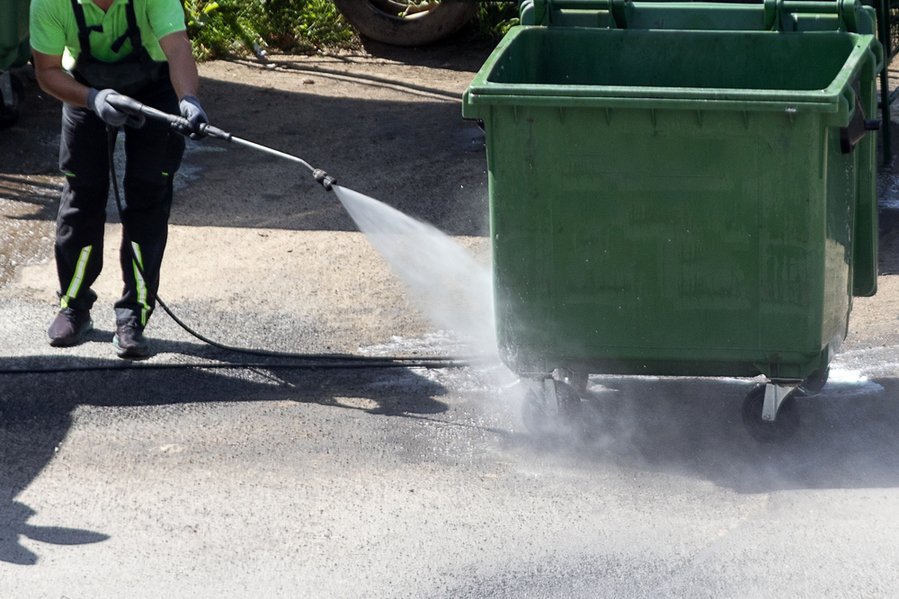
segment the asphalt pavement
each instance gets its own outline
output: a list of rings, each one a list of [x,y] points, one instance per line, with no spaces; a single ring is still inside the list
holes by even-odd
[[[881,173],[881,271],[878,296],[856,300],[849,336],[821,396],[798,399],[802,428],[787,442],[762,446],[748,435],[739,417],[743,397],[756,380],[591,376],[578,435],[537,439],[521,423],[522,387],[496,363],[434,368],[240,354],[207,345],[160,311],[152,320],[153,357],[143,363],[123,363],[111,351],[112,310],[96,310],[96,329],[82,347],[51,349],[43,335],[53,313],[52,217],[59,181],[51,166],[56,119],[49,101],[1,140],[3,156],[17,155],[26,139],[51,160],[0,158],[0,205],[4,274],[0,291],[0,597],[32,598],[165,597],[896,597],[899,589],[899,350],[894,187],[891,171]],[[448,357],[470,350],[429,321],[347,216],[314,182],[292,182],[270,162],[198,144],[187,155],[161,294],[180,318],[225,344],[316,355]],[[240,63],[207,65],[202,72],[224,125],[243,125],[247,135],[283,143],[296,126],[261,118],[250,122],[225,108],[223,98],[252,91],[263,105],[284,96],[300,111],[353,97],[370,100],[364,121],[376,132],[366,138],[344,131],[302,147],[360,189],[437,224],[480,260],[486,255],[486,176],[477,127],[461,121],[458,99],[478,61],[459,66],[449,56],[439,62],[302,64],[276,71]],[[99,292],[108,305],[117,294],[112,242]],[[443,154],[416,155],[419,141],[444,139]],[[428,115],[410,126],[394,125],[403,113]],[[303,125],[337,131],[338,120]],[[110,208],[109,238],[119,233]]]

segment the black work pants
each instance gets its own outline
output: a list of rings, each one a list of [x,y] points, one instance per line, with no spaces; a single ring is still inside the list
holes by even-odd
[[[173,193],[173,178],[180,165],[184,149],[184,139],[164,123],[148,119],[143,128],[124,127],[125,153],[124,197],[121,216],[123,228],[120,257],[124,287],[122,297],[114,304],[117,324],[134,318],[143,327],[154,309],[160,269],[167,238],[167,229]],[[103,267],[103,242],[110,177],[109,146],[118,134],[117,130],[107,131],[106,125],[89,109],[63,104],[60,167],[66,176],[58,212],[55,250],[60,289],[59,294],[61,306],[89,310],[97,297],[91,288]],[[169,113],[178,114],[178,99],[168,79],[151,85],[133,96],[141,102]]]

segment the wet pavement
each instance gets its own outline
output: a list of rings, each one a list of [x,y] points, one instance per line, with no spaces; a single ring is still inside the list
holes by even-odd
[[[47,101],[0,139],[0,595],[4,597],[448,597],[894,597],[899,591],[899,332],[899,255],[895,181],[889,169],[882,172],[879,294],[856,299],[848,337],[820,396],[797,399],[802,427],[785,443],[761,445],[748,436],[739,416],[743,397],[754,380],[591,376],[578,438],[535,439],[521,424],[522,389],[499,367],[374,368],[238,354],[204,345],[161,312],[153,318],[154,357],[142,364],[124,364],[111,353],[111,312],[96,311],[97,330],[77,349],[49,348],[43,334],[53,312],[52,218],[59,181],[53,166],[55,107]],[[461,351],[421,316],[382,262],[337,206],[310,183],[286,182],[275,166],[203,146],[194,149],[179,193],[185,200],[173,223],[163,295],[184,320],[225,343],[291,352],[444,355]],[[373,154],[359,154],[359,135],[311,142],[305,150],[349,175],[353,183],[439,225],[477,255],[483,255],[486,182],[481,149],[471,150],[472,124],[459,122],[459,103],[433,97],[463,90],[472,67],[394,64],[392,74],[404,88],[384,90],[365,117],[376,130],[369,141],[383,168],[371,169]],[[240,64],[207,66],[204,75],[215,103],[242,90],[220,82],[261,74]],[[241,120],[222,107],[221,119],[261,139],[312,124]],[[289,71],[266,74],[261,103],[290,92]],[[420,138],[448,139],[444,155],[410,156]],[[301,103],[331,102],[329,82],[318,78]],[[371,78],[338,82],[345,96],[371,94]],[[428,124],[391,128],[398,112],[426,114]],[[112,269],[98,286],[102,299],[114,299],[118,286]],[[372,64],[342,66],[370,75]]]

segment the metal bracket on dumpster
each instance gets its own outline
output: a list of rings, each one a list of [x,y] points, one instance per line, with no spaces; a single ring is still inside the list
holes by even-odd
[[[559,402],[554,381],[552,378],[547,378],[543,380],[542,387],[542,391],[546,407],[549,413],[554,414],[559,414]]]
[[[519,11],[521,25],[544,25],[565,24],[566,19],[561,18],[568,13],[582,17],[589,15],[605,15],[605,20],[594,16],[583,20],[593,26],[607,26],[611,28],[623,28],[627,27],[626,10],[633,4],[633,0],[522,0]]]
[[[766,384],[764,401],[762,413],[762,420],[768,422],[774,422],[778,411],[783,403],[794,390],[798,387],[798,383],[789,385],[770,383]]]
[[[764,0],[765,29],[778,31],[823,30],[841,29],[850,32],[860,32],[861,23],[866,20],[863,16],[864,8],[860,0]],[[870,29],[870,23],[861,28]]]
[[[866,119],[863,108],[857,94],[854,94],[855,100],[855,104],[852,117],[847,126],[840,128],[840,141],[842,153],[847,154],[852,152],[856,146],[864,137],[870,131],[876,131],[880,129],[881,125],[881,121],[877,119]]]

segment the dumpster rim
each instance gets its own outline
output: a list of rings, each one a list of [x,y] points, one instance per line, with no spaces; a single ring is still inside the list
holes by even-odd
[[[759,31],[736,31],[686,32],[691,34],[704,33],[715,35],[848,35],[856,39],[853,47],[827,87],[809,90],[740,88],[712,88],[604,85],[577,85],[496,83],[488,80],[500,58],[518,37],[530,31],[550,31],[547,26],[518,26],[511,28],[480,68],[463,95],[463,111],[466,115],[477,116],[475,107],[495,105],[560,106],[634,107],[635,101],[643,99],[642,107],[671,108],[780,111],[793,109],[828,113],[839,112],[848,83],[858,75],[868,59],[873,59],[876,67],[877,57],[872,48],[877,41],[875,35],[844,32],[819,32],[787,33]],[[580,27],[564,28],[602,33],[610,30]],[[629,30],[613,30],[623,34]],[[676,34],[685,32],[671,31]]]

